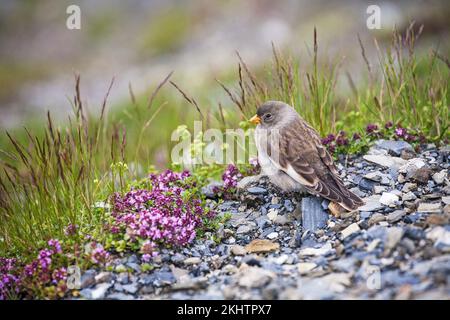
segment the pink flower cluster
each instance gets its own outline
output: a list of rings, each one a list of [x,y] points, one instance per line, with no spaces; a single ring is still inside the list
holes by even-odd
[[[218,195],[224,199],[229,199],[234,192],[239,180],[246,176],[257,175],[260,171],[260,166],[257,158],[252,158],[248,161],[250,165],[243,168],[242,171],[234,164],[228,164],[222,176],[223,185],[220,187],[214,187],[213,192]]]
[[[238,182],[243,176],[237,167],[233,164],[229,164],[223,174],[222,177],[223,182],[223,186],[225,190],[236,187]]]
[[[7,299],[9,294],[14,293],[18,293],[19,289],[19,283],[20,279],[16,274],[16,259],[0,258],[0,300]]]
[[[47,244],[47,248],[40,250],[35,260],[23,267],[14,259],[0,258],[0,300],[8,298],[12,294],[18,294],[24,290],[31,289],[35,286],[39,287],[45,287],[51,285],[59,285],[63,287],[62,290],[65,290],[65,282],[68,273],[64,267],[58,268],[54,266],[54,259],[58,259],[63,252],[59,241],[55,239],[50,239]]]
[[[345,131],[341,130],[337,136],[336,136],[332,134],[327,135],[325,138],[321,139],[322,144],[326,146],[330,153],[334,153],[335,152],[337,147],[341,147],[348,146],[349,144],[349,140]],[[353,140],[357,140],[361,137],[357,136],[353,135]]]
[[[382,128],[375,124],[371,123],[366,126],[365,133],[363,137],[358,133],[353,133],[350,141],[345,131],[340,131],[338,135],[330,134],[321,139],[322,144],[327,147],[328,151],[333,154],[336,152],[339,153],[345,153],[347,149],[351,144],[351,143],[359,141],[366,142],[372,141],[376,139],[388,139],[403,140],[412,143],[426,143],[427,139],[423,133],[416,132],[416,134],[411,133],[415,130],[408,130],[399,124],[395,125],[392,121],[387,121]]]
[[[155,255],[159,245],[170,246],[182,246],[192,242],[196,235],[196,229],[204,224],[202,218],[214,216],[214,212],[204,209],[201,198],[194,195],[190,190],[196,186],[189,178],[190,174],[186,171],[179,173],[168,170],[158,175],[150,174],[151,190],[139,189],[130,191],[123,197],[118,194],[114,196],[113,222],[109,230],[114,234],[127,234],[133,242],[144,241],[141,247],[144,260],[148,260]]]
[[[57,284],[61,280],[65,280],[65,274],[66,276],[65,268],[55,270],[52,266],[53,260],[59,255],[63,253],[60,242],[56,239],[52,239],[48,241],[48,247],[39,251],[37,259],[33,260],[30,264],[25,265],[23,274],[22,279],[24,281],[32,281],[38,279],[40,283],[45,284],[50,283]]]
[[[110,254],[104,249],[102,245],[94,243],[90,244],[93,248],[91,252],[90,253],[90,259],[92,263],[97,264],[105,264],[108,260],[110,258]]]

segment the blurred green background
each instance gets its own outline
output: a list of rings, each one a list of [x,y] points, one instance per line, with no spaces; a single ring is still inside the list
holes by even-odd
[[[215,1],[133,0],[59,1],[53,0],[31,1],[1,0],[0,5],[0,126],[13,132],[24,126],[39,131],[46,118],[46,110],[50,110],[56,121],[65,121],[71,112],[70,101],[74,93],[74,72],[81,74],[81,91],[83,102],[91,112],[98,113],[111,79],[116,77],[109,99],[114,112],[109,116],[126,124],[128,118],[137,118],[131,114],[129,89],[131,85],[139,105],[144,105],[152,91],[170,71],[175,71],[171,79],[198,102],[203,109],[216,108],[219,101],[227,114],[237,112],[226,94],[214,80],[218,79],[227,84],[235,84],[238,60],[234,52],[238,52],[253,70],[264,72],[262,67],[271,63],[272,42],[282,51],[286,50],[302,64],[310,64],[314,25],[317,29],[320,48],[320,60],[343,59],[341,77],[351,74],[355,87],[365,86],[362,70],[366,68],[357,39],[358,33],[366,48],[366,55],[371,63],[375,63],[377,55],[372,39],[376,36],[382,46],[389,44],[394,24],[402,32],[413,19],[419,25],[424,24],[423,34],[416,49],[419,54],[428,54],[432,45],[445,54],[449,53],[450,7],[449,1],[279,1],[261,0],[239,1]],[[169,85],[164,87],[159,94],[158,101],[168,102],[145,134],[146,143],[153,145],[150,163],[163,164],[167,161],[170,132],[180,124],[196,116],[195,109],[184,101],[179,92]],[[81,7],[81,30],[67,30],[66,25],[66,7],[75,3]],[[367,8],[372,3],[381,7],[381,30],[370,30],[366,28]],[[342,97],[352,94],[347,80],[336,83]],[[0,138],[0,147],[4,147],[7,142],[3,132]],[[139,125],[133,125],[128,131],[138,130]]]

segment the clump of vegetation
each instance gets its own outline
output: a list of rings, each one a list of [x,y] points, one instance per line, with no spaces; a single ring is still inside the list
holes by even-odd
[[[139,187],[128,192],[123,196],[116,192],[113,197],[113,209],[111,215],[111,221],[108,226],[111,235],[107,240],[107,247],[113,247],[116,251],[121,252],[128,248],[142,253],[144,261],[149,262],[151,258],[158,254],[159,247],[177,247],[189,244],[195,239],[197,230],[203,227],[207,221],[214,218],[215,212],[206,207],[202,196],[196,182],[187,171],[179,173],[167,170],[159,175],[152,174],[149,179],[141,183]]]

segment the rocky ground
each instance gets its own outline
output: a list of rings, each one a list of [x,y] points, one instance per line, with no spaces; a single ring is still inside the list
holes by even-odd
[[[370,299],[448,299],[450,295],[450,186],[448,173],[450,156],[450,146],[438,148],[430,144],[417,154],[408,143],[393,141],[379,141],[365,156],[341,158],[338,165],[339,172],[351,190],[366,200],[366,204],[355,211],[342,213],[329,211],[329,202],[318,197],[283,194],[264,179],[238,192],[235,200],[225,201],[210,200],[209,205],[216,207],[220,214],[231,213],[231,219],[221,226],[216,235],[220,242],[198,240],[191,246],[178,251],[165,250],[154,260],[154,270],[142,272],[140,259],[135,255],[115,260],[114,271],[88,270],[82,275],[80,297],[88,299]]]

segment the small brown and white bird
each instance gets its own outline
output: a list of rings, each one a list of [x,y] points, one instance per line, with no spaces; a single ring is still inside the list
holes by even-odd
[[[255,140],[258,153],[258,158],[263,174],[268,176],[271,181],[286,191],[306,191],[312,194],[321,196],[337,204],[350,211],[355,209],[363,204],[363,200],[348,190],[339,175],[331,156],[323,145],[318,134],[291,106],[279,101],[268,101],[259,107],[256,115],[249,120],[257,126],[255,132]]]

